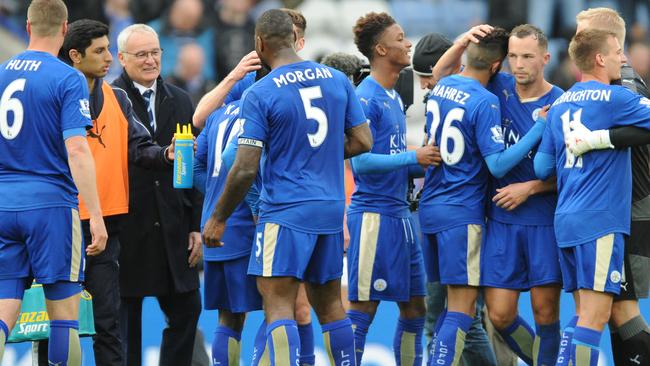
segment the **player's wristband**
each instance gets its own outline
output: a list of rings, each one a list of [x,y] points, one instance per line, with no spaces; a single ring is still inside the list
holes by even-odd
[[[609,130],[596,130],[591,132],[588,136],[587,141],[592,148],[593,149],[614,149],[614,145],[611,143]]]

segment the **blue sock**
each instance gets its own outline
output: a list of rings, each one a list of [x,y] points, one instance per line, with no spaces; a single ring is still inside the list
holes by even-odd
[[[269,358],[268,349],[266,346],[267,341],[266,332],[267,327],[265,318],[263,320],[259,327],[256,335],[254,341],[254,346],[251,364],[251,366],[258,366],[258,364],[269,364]],[[264,362],[261,361],[264,360]]]
[[[341,320],[322,325],[325,349],[328,354],[331,365],[356,365],[355,359],[355,350],[354,333],[352,329],[352,321],[347,317]]]
[[[560,326],[559,321],[552,324],[544,325],[536,324],[536,334],[533,349],[533,357],[537,366],[550,366],[554,365],[556,361],[560,343]]]
[[[509,346],[513,352],[528,365],[533,365],[533,345],[535,337],[535,334],[529,324],[524,319],[519,316],[516,317],[512,324],[502,330],[497,330],[504,340]]]
[[[556,362],[556,366],[568,366],[571,359],[572,340],[575,328],[578,320],[578,316],[574,316],[565,327],[562,333],[561,338],[560,345]]]
[[[427,346],[427,351],[429,356],[429,360],[433,360],[433,355],[435,351],[435,347],[437,335],[439,332],[445,317],[447,313],[447,309],[445,308],[439,315],[434,326],[432,337],[428,345]]]
[[[2,360],[6,341],[9,337],[9,332],[7,324],[0,320],[0,363]]]
[[[370,315],[366,313],[358,311],[353,310],[349,310],[347,314],[352,323],[354,333],[355,351],[355,357],[357,365],[361,365],[361,362],[364,350],[366,337],[369,327],[372,321],[372,319]]]
[[[443,366],[450,365],[454,366],[458,365],[464,348],[465,341],[465,337],[473,321],[473,318],[463,313],[457,312],[447,312],[444,320],[436,338],[435,348],[434,353],[430,362],[433,364]]]
[[[314,343],[314,339],[313,328],[311,323],[304,325],[298,325],[298,330],[300,338],[300,345],[301,349],[300,358],[300,365],[303,366],[303,365],[312,366],[315,364]]]
[[[52,320],[50,323],[50,331],[48,351],[48,361],[50,365],[65,366],[81,365],[81,351],[78,334],[78,321],[74,320]]]
[[[233,329],[223,326],[218,326],[216,329],[212,345],[212,366],[221,365],[230,365],[239,363],[240,357],[240,345],[241,333],[237,333]]]
[[[571,347],[571,354],[572,364],[575,366],[597,366],[598,364],[600,339],[602,332],[595,330],[578,326],[576,326],[573,336]]]
[[[274,366],[295,365],[297,364],[300,352],[300,340],[297,325],[295,320],[285,319],[281,319],[267,325],[266,335],[267,337],[267,346],[269,349],[270,365]]]
[[[423,316],[419,318],[411,319],[399,318],[394,338],[393,345],[396,363],[397,366],[418,366],[422,365],[423,355],[422,336],[425,320]]]

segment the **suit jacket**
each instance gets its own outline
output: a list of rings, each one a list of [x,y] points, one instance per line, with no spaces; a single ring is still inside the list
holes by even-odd
[[[199,287],[198,273],[196,268],[190,268],[188,264],[188,238],[191,231],[200,231],[200,221],[202,198],[200,194],[194,190],[174,189],[172,181],[173,173],[171,169],[162,171],[158,170],[145,169],[134,164],[129,164],[129,184],[130,188],[129,213],[120,236],[121,247],[120,262],[120,288],[122,297],[161,296],[194,290]],[[156,116],[157,130],[151,132],[154,142],[164,146],[170,144],[178,123],[191,123],[193,112],[192,104],[187,94],[177,87],[167,84],[159,77],[157,81],[156,98]],[[114,81],[113,85],[126,91],[138,118],[150,130],[149,119],[144,99],[124,70],[120,77]]]

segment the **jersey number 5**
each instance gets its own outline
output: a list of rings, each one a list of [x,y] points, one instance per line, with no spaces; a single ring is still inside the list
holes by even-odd
[[[465,112],[462,108],[453,108],[446,114],[442,127],[440,145],[440,151],[442,159],[446,165],[454,165],[460,161],[464,153],[465,147],[464,137],[460,129],[452,125],[453,121],[461,122]],[[438,104],[435,100],[429,99],[426,105],[426,113],[431,116],[431,122],[429,132],[429,143],[435,140],[435,134],[440,123],[441,117],[440,109]],[[449,151],[449,142],[450,138],[453,142],[453,150]]]
[[[13,81],[5,88],[0,98],[0,132],[5,139],[10,140],[14,139],[19,133],[22,127],[24,114],[23,106],[20,100],[11,96],[16,92],[24,90],[26,80],[21,78]],[[11,126],[9,126],[8,118],[9,112],[13,112],[13,122]]]
[[[320,86],[315,86],[298,89],[303,103],[303,104],[307,120],[308,119],[313,119],[319,124],[316,132],[312,134],[307,134],[310,145],[314,148],[319,147],[324,141],[327,135],[328,129],[328,121],[327,116],[322,109],[311,104],[312,100],[322,98],[322,94]]]

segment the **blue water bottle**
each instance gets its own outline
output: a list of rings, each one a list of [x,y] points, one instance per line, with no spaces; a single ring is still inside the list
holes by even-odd
[[[182,126],[182,132],[180,124],[177,124],[177,130],[174,135],[175,139],[174,151],[174,166],[173,187],[179,189],[189,189],[193,188],[193,175],[194,143],[191,125],[186,125]]]

